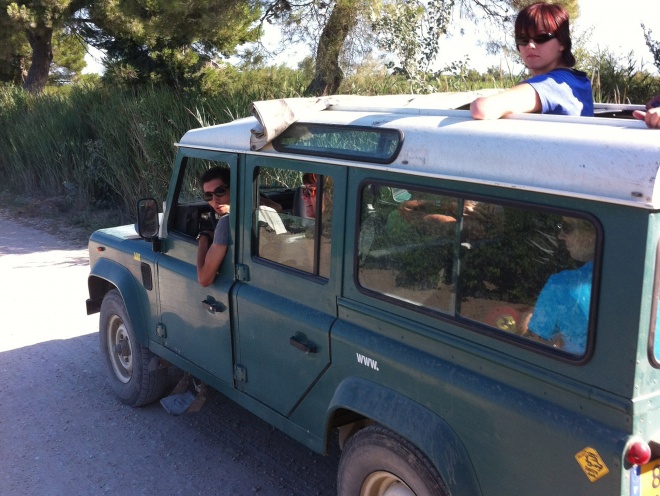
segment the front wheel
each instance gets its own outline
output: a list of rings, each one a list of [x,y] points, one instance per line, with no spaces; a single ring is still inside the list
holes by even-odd
[[[107,377],[111,388],[123,403],[136,407],[150,403],[159,398],[163,393],[167,383],[167,369],[158,366],[157,357],[148,349],[137,342],[128,316],[124,302],[119,292],[115,289],[108,292],[105,296],[101,306],[99,328],[100,350],[106,367]]]
[[[358,432],[348,440],[340,460],[338,472],[338,496],[445,496],[449,494],[437,471],[425,455],[414,445],[395,433],[379,425],[371,425]]]

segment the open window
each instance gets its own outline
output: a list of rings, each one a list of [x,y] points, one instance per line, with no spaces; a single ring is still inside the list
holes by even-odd
[[[210,205],[202,197],[203,190],[199,179],[206,170],[217,166],[230,168],[226,162],[187,157],[182,165],[183,171],[177,187],[177,192],[175,196],[169,230],[193,239],[202,231],[213,231],[217,222],[216,215]]]

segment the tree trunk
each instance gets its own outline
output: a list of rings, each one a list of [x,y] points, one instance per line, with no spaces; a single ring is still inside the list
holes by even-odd
[[[31,65],[24,83],[23,88],[32,93],[40,93],[46,85],[48,80],[50,66],[53,60],[52,43],[52,37],[53,31],[51,27],[47,27],[39,23],[35,29],[29,30],[26,34],[32,50],[32,54]]]
[[[358,7],[356,0],[337,0],[332,12],[319,40],[316,57],[314,78],[306,92],[318,96],[333,94],[336,93],[344,77],[339,60],[346,39],[357,23]]]
[[[26,62],[25,57],[21,55],[22,56],[18,57],[17,64],[18,70],[20,73],[20,80],[15,81],[16,86],[19,86],[24,84],[27,78],[28,71],[26,67]]]

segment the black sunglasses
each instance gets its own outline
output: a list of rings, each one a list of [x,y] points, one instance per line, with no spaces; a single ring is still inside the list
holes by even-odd
[[[543,44],[557,37],[555,34],[549,33],[545,33],[541,34],[531,37],[516,37],[515,42],[517,46],[527,46],[531,41],[536,45]]]
[[[212,192],[204,192],[202,196],[203,200],[208,202],[212,200],[214,195],[219,198],[225,195],[228,189],[228,188],[224,186],[220,186],[217,188]]]

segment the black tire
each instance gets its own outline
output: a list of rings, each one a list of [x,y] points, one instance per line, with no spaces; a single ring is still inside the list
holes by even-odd
[[[108,292],[105,296],[101,306],[99,328],[100,351],[104,362],[110,387],[123,403],[135,407],[140,406],[153,402],[161,397],[167,384],[167,368],[159,367],[157,357],[149,349],[137,343],[124,302],[119,292],[115,289]]]
[[[414,445],[395,433],[379,425],[374,424],[359,431],[349,439],[341,456],[338,472],[338,496],[449,496],[446,487],[435,468],[424,454]]]

